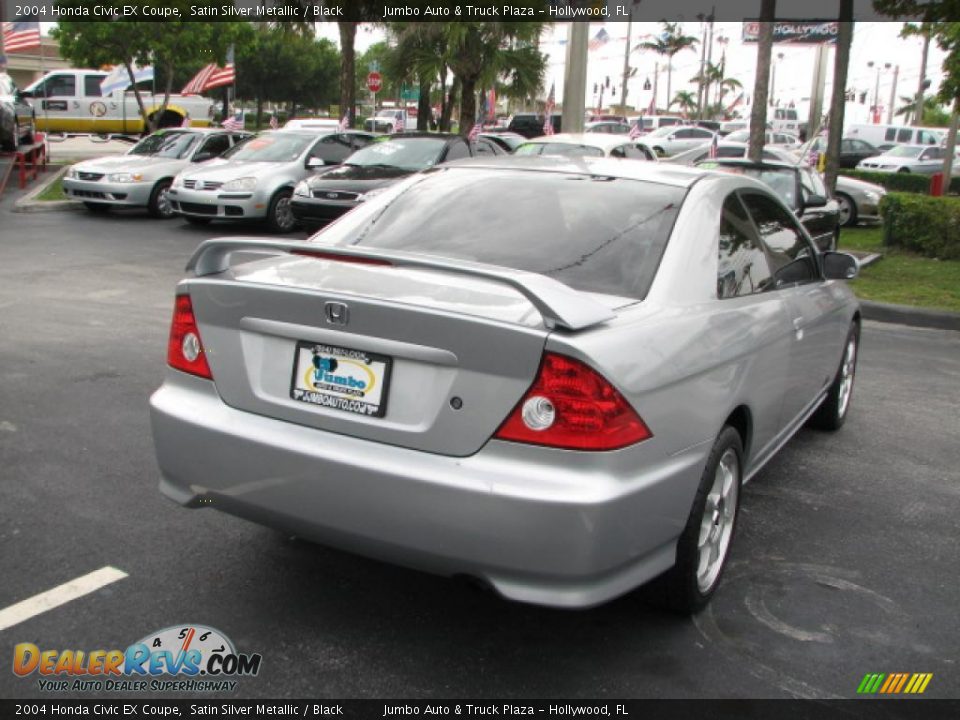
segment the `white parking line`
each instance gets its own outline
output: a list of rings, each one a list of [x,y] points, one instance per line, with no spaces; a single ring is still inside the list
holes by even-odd
[[[93,592],[107,585],[127,577],[127,573],[113,567],[107,566],[15,604],[0,611],[0,632],[35,616]]]

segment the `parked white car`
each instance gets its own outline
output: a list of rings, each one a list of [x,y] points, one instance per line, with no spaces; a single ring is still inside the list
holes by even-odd
[[[519,156],[534,156],[538,155],[572,157],[606,157],[647,161],[657,161],[657,155],[650,145],[643,139],[631,139],[626,135],[598,133],[561,133],[553,135],[544,136],[527,141],[517,147],[512,154]]]
[[[669,157],[709,143],[713,140],[715,133],[704,128],[693,126],[666,126],[654,131],[644,136],[644,140],[660,157]]]
[[[917,145],[899,145],[892,148],[882,155],[871,157],[862,161],[857,165],[857,169],[871,172],[902,173],[915,173],[929,175],[942,171],[946,150],[939,146]],[[960,174],[960,168],[954,167],[954,175]]]

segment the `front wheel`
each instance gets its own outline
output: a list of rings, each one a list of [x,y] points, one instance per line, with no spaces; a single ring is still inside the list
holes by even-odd
[[[289,188],[277,192],[273,197],[269,206],[266,220],[270,230],[274,232],[285,233],[290,232],[296,228],[297,221],[293,213],[291,205],[292,192]]]
[[[172,181],[170,180],[162,180],[155,185],[148,200],[148,211],[151,216],[161,219],[168,219],[174,216],[174,212],[168,194]]]
[[[858,218],[856,205],[851,197],[843,193],[837,193],[836,198],[839,208],[839,222],[842,227],[851,227],[856,226]]]
[[[824,401],[808,422],[810,426],[821,430],[834,431],[843,426],[849,410],[855,378],[859,343],[859,327],[855,322],[849,330],[840,366]]]
[[[658,600],[666,609],[682,614],[692,614],[704,608],[718,587],[729,553],[737,522],[743,463],[743,445],[739,433],[727,425],[718,436],[710,453],[684,530],[678,542],[676,565],[656,581],[660,595]]]

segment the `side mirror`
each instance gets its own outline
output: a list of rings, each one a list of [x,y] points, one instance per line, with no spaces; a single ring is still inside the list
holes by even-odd
[[[825,207],[828,203],[827,197],[817,194],[805,195],[803,206],[805,208],[814,208]]]
[[[306,169],[314,169],[322,167],[326,164],[324,160],[318,157],[312,156],[307,159],[305,165]]]
[[[192,162],[197,163],[205,161],[213,158],[215,156],[209,152],[201,152],[193,157]]]
[[[856,257],[847,253],[846,252],[827,252],[822,255],[824,276],[828,279],[850,280],[856,277],[859,272],[859,262]]]
[[[22,90],[17,93],[20,98],[29,99],[34,97],[32,92],[26,90]]]

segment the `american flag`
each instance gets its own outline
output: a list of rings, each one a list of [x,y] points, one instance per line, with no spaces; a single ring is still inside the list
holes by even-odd
[[[276,114],[272,114],[270,118],[269,125],[273,130],[278,130],[279,124]]]
[[[3,39],[6,52],[21,52],[40,47],[41,43],[39,22],[27,21],[3,22]]]
[[[544,135],[553,135],[554,131],[552,117],[555,105],[555,84],[552,84],[546,103],[545,112],[545,119],[543,129]]]
[[[610,40],[610,36],[605,29],[601,28],[592,39],[588,42],[588,51],[594,51],[605,45]]]
[[[656,116],[656,99],[654,96],[651,100],[646,113],[652,116]]]
[[[710,146],[708,156],[711,159],[716,159],[718,156],[718,134],[714,133]]]
[[[479,136],[482,127],[481,123],[475,123],[471,129],[468,135],[468,140],[471,142],[476,142]]]
[[[208,90],[234,84],[235,80],[234,47],[231,45],[227,51],[226,58],[226,64],[222,67],[216,67],[209,77],[204,85],[203,90]]]
[[[643,115],[639,116],[631,127],[629,134],[629,139],[637,139],[643,135]]]
[[[245,126],[244,123],[244,113],[242,110],[237,112],[232,116],[224,120],[222,124],[223,129],[230,131],[236,131],[243,130]]]
[[[349,115],[345,114],[342,118],[337,129],[342,130],[346,130],[350,128],[349,121]]]
[[[215,63],[211,63],[203,68],[184,86],[181,92],[183,94],[198,94],[203,91],[210,76],[218,67]]]

